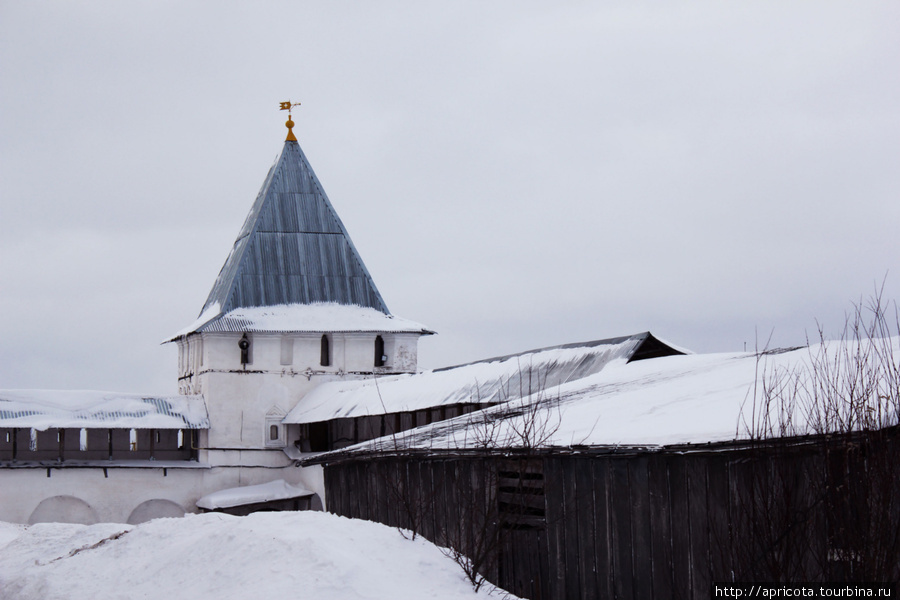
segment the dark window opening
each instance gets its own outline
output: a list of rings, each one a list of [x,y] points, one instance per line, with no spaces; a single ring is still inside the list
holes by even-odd
[[[245,365],[250,363],[250,358],[249,351],[250,347],[250,343],[245,332],[242,337],[238,343],[241,353],[241,364]]]
[[[312,423],[307,426],[308,430],[309,450],[314,452],[332,450],[329,438],[329,429],[327,421],[318,423]]]
[[[498,497],[501,526],[506,529],[515,529],[522,530],[543,528],[545,521],[544,481],[541,461],[520,460],[522,461],[510,461],[502,465],[498,474]]]
[[[385,347],[383,338],[379,335],[380,336],[376,336],[375,343],[375,354],[374,367],[381,367],[385,365],[386,358],[385,353]]]
[[[320,363],[321,366],[331,366],[330,352],[329,341],[328,336],[323,334],[321,340]]]
[[[274,424],[270,426],[269,437],[270,435],[270,440],[277,440],[279,439],[279,435],[278,426]]]

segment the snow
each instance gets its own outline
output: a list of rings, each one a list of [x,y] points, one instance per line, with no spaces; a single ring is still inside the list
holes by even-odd
[[[419,323],[383,313],[373,308],[333,303],[314,303],[310,304],[293,304],[238,308],[220,316],[218,304],[211,306],[190,326],[180,331],[167,341],[173,341],[188,334],[200,331],[255,332],[377,332],[412,333],[428,334],[433,333]]]
[[[278,500],[281,500],[313,495],[315,493],[302,487],[289,484],[282,479],[262,484],[232,488],[221,490],[205,495],[196,502],[197,506],[204,509],[211,510]]]
[[[4,598],[23,600],[64,600],[190,598],[201,600],[244,600],[248,598],[313,598],[323,600],[391,599],[400,600],[480,598],[466,581],[460,568],[435,546],[420,537],[409,541],[393,527],[316,512],[279,512],[237,517],[216,513],[155,520],[135,526],[105,523],[96,525],[46,524],[23,526],[0,523],[0,589]]]
[[[697,354],[665,357],[627,363],[622,359],[611,362],[601,371],[585,378],[542,390],[539,394],[481,411],[339,450],[335,454],[411,448],[422,449],[470,449],[482,447],[522,447],[524,425],[530,418],[538,427],[539,445],[545,447],[593,446],[598,447],[656,447],[669,445],[723,442],[747,438],[755,386],[760,385],[766,373],[778,370],[784,373],[802,371],[821,350],[818,346],[758,355],[754,353]],[[802,414],[793,416],[798,432],[810,432]],[[895,354],[900,354],[900,337],[892,340]],[[313,462],[327,462],[328,453],[315,457]],[[839,348],[836,344],[827,351],[832,352]]]
[[[211,320],[219,316],[221,312],[221,304],[217,301],[204,310],[200,315],[192,324],[176,333],[175,336],[165,341],[171,341],[197,331],[204,325]]]
[[[644,338],[641,334],[625,338],[617,338],[609,343],[590,342],[583,344],[529,351],[521,354],[482,361],[451,368],[415,374],[375,377],[359,380],[329,382],[319,386],[306,395],[284,419],[284,423],[313,423],[332,419],[414,411],[438,406],[468,403],[497,403],[522,397],[538,387],[555,387],[563,383],[576,380],[600,371],[609,363],[630,356]]]
[[[167,429],[205,429],[209,427],[208,411],[202,395],[182,395],[160,396],[86,390],[0,390],[0,426],[28,428],[43,430],[50,428],[144,428]]]

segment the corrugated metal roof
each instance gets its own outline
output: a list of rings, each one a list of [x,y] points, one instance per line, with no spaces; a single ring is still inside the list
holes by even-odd
[[[269,173],[201,312],[218,303],[222,315],[237,308],[292,304],[305,304],[329,302],[373,308],[385,314],[389,312],[369,273],[298,143],[288,141]]]
[[[46,390],[0,390],[0,427],[32,428],[43,430],[50,428],[115,428],[164,429],[209,429],[208,411],[202,395],[159,396],[96,391]]]
[[[506,402],[542,391],[550,394],[561,385],[593,375],[615,360],[630,361],[640,354],[650,357],[683,353],[660,341],[647,332],[634,335],[545,348],[412,375],[402,375],[325,383],[310,391],[284,419],[284,423],[312,423],[334,419],[413,411],[456,404],[489,404]]]

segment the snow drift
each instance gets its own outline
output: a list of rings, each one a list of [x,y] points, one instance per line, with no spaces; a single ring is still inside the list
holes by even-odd
[[[0,523],[0,598],[23,600],[70,600],[176,598],[242,600],[253,598],[378,599],[405,600],[478,598],[458,566],[437,547],[423,539],[407,540],[395,528],[318,512],[280,512],[237,517],[216,513],[155,520],[136,526],[106,523],[88,526],[56,523],[27,526]]]

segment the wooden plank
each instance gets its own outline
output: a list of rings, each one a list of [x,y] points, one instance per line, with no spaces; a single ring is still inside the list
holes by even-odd
[[[729,508],[728,457],[722,454],[709,456],[707,462],[709,535],[710,553],[710,575],[713,581],[729,581],[732,577],[733,564],[732,555],[735,542],[731,535]]]
[[[610,462],[610,490],[611,506],[610,521],[612,537],[612,555],[614,566],[614,578],[615,598],[635,598],[634,589],[634,574],[632,570],[632,521],[630,491],[627,458],[612,458]]]
[[[825,566],[827,562],[828,544],[827,536],[820,533],[827,531],[827,526],[824,508],[821,503],[817,503],[817,499],[821,494],[826,483],[823,477],[825,470],[825,459],[824,452],[820,452],[808,458],[804,466],[807,475],[808,483],[805,490],[807,504],[814,507],[809,525],[816,535],[812,535],[806,566],[810,581],[820,581],[826,578]],[[900,497],[897,493],[892,494],[886,489],[886,498]],[[900,482],[900,478],[892,477],[895,485]]]
[[[349,489],[353,490],[353,495],[356,500],[356,518],[368,520],[368,496],[365,487],[365,472],[366,466],[365,462],[360,461],[355,463],[352,473],[352,478],[353,487]]]
[[[373,439],[381,436],[382,424],[382,418],[379,414],[374,416],[360,417],[356,418],[357,434],[357,441],[361,442]]]
[[[639,598],[648,598],[653,597],[652,583],[652,555],[651,551],[652,541],[650,525],[648,466],[648,458],[644,456],[639,456],[628,460],[628,470],[632,519],[632,568],[634,587],[634,597]]]
[[[648,466],[649,513],[651,537],[651,578],[653,597],[660,598],[672,598],[673,581],[672,546],[669,488],[667,464],[662,454],[657,453],[649,457]]]
[[[691,568],[692,594],[693,598],[706,600],[709,596],[710,587],[712,582],[710,568],[709,525],[707,491],[707,472],[706,457],[695,455],[688,455],[686,467],[689,502],[690,536],[691,540]]]
[[[595,546],[596,532],[594,520],[596,511],[595,488],[592,465],[592,459],[587,457],[573,457],[571,460],[574,467],[575,488],[577,495],[577,549],[576,556],[580,566],[580,586],[582,597],[587,598],[596,598],[600,596],[600,585],[598,580],[597,553]]]
[[[431,473],[433,480],[433,495],[432,504],[434,513],[434,521],[435,537],[432,541],[442,546],[453,546],[451,524],[447,522],[446,514],[447,510],[446,497],[444,492],[445,486],[446,461],[442,460],[430,461]]]
[[[413,413],[408,412],[400,413],[400,429],[397,431],[404,431],[413,428],[415,425],[415,418]]]
[[[373,509],[372,514],[372,520],[386,525],[390,525],[387,507],[388,503],[385,497],[387,491],[384,486],[385,480],[382,474],[384,470],[382,460],[369,461],[369,468],[367,474],[367,484],[369,492],[369,499]]]
[[[323,470],[323,478],[325,498],[327,501],[327,511],[334,514],[341,514],[333,505],[339,501],[339,488],[335,484],[335,476],[336,472],[333,466],[332,467],[326,466]]]
[[[355,419],[337,419],[328,423],[329,433],[329,450],[342,448],[353,444],[355,437]]]
[[[418,484],[413,488],[417,494],[415,504],[413,508],[419,521],[419,534],[433,542],[438,542],[438,531],[436,523],[436,512],[434,503],[436,492],[434,485],[435,479],[434,474],[437,461],[433,460],[415,461],[410,462],[411,474],[415,474]]]
[[[671,505],[671,537],[672,541],[673,589],[672,597],[676,599],[685,599],[691,597],[692,584],[690,524],[688,491],[686,479],[685,464],[686,458],[681,455],[667,455],[664,460],[668,463],[669,481],[669,494]]]
[[[615,593],[615,573],[613,561],[612,540],[610,515],[611,511],[611,495],[610,484],[609,457],[599,457],[591,460],[591,468],[593,475],[595,501],[594,506],[595,550],[596,554],[595,565],[597,571],[598,597],[613,598]]]
[[[562,471],[559,465],[561,459],[549,458],[544,461],[544,471],[546,506],[548,561],[548,586],[552,592],[550,598],[562,600],[568,598],[566,586],[565,569],[566,556],[565,551],[566,542],[565,533],[565,496]]]
[[[348,485],[348,469],[344,464],[337,467],[326,467],[326,475],[329,469],[335,472],[331,480],[332,487],[331,491],[326,491],[326,497],[328,501],[329,510],[343,516],[352,517],[353,513],[351,506],[349,490],[353,489]],[[338,497],[336,506],[332,509],[332,498]]]
[[[477,474],[473,480],[476,484],[484,518],[490,522],[487,528],[488,533],[495,539],[501,535],[499,519],[498,480],[498,466],[496,460],[492,458],[476,459],[473,463],[477,470]],[[494,582],[499,581],[499,573],[496,556],[494,555],[491,568],[487,576]]]
[[[539,574],[540,572],[539,581],[535,595],[531,597],[537,599],[547,599],[551,598],[551,582],[549,564],[548,539],[548,533],[546,528],[537,530],[537,538],[536,542]]]
[[[581,588],[581,563],[579,559],[579,530],[580,504],[585,505],[585,500],[579,497],[580,493],[575,475],[575,461],[565,458],[556,461],[562,473],[562,483],[564,491],[565,549],[565,568],[566,589],[568,596],[577,598],[586,597]]]
[[[351,489],[346,482],[347,480],[347,468],[344,464],[338,467],[326,467],[326,481],[330,486],[326,491],[326,497],[328,501],[329,511],[334,512],[339,515],[351,517],[352,513],[350,506],[350,494],[346,491]]]
[[[408,465],[409,460],[403,459],[395,459],[391,462],[392,468],[389,481],[394,482],[393,492],[395,497],[391,501],[394,507],[394,521],[397,527],[405,529],[409,529],[408,519],[406,513],[409,500]]]
[[[128,459],[131,453],[130,436],[130,431],[127,429],[112,429],[110,438],[112,447],[112,458],[117,460]]]

